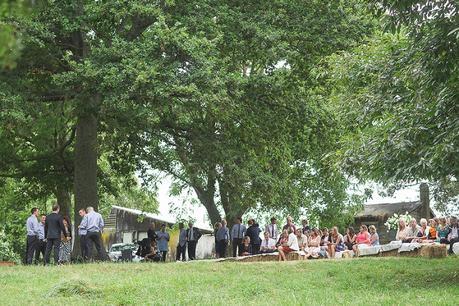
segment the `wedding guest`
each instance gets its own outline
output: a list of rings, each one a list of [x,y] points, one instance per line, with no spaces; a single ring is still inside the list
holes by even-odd
[[[290,231],[294,233],[296,231],[296,227],[293,223],[293,220],[291,216],[288,216],[287,219],[287,224],[283,226],[283,230],[287,230],[289,233]]]
[[[417,242],[421,242],[426,241],[429,233],[429,229],[427,220],[425,218],[421,218],[420,221],[420,230],[418,233],[417,237]]]
[[[217,233],[218,251],[217,255],[218,253],[219,258],[226,258],[226,252],[227,246],[229,242],[230,237],[229,230],[227,227],[227,221],[223,219],[221,223],[222,226],[218,229]]]
[[[276,249],[276,242],[274,239],[270,238],[270,235],[268,231],[264,232],[264,238],[261,243],[260,249],[260,253],[273,253]]]
[[[302,232],[304,235],[308,235],[310,231],[310,227],[307,219],[303,219],[302,222]]]
[[[429,240],[436,240],[437,236],[437,224],[435,220],[436,219],[430,219],[429,222],[429,226],[427,238]]]
[[[278,247],[279,257],[278,256],[279,261],[286,261],[286,255],[294,251],[298,251],[299,249],[297,237],[294,232],[290,228],[287,242],[282,245]]]
[[[250,242],[250,238],[251,237],[247,236],[246,237],[245,236],[241,245],[241,256],[247,256],[252,255],[252,246]]]
[[[214,225],[214,236],[215,248],[216,258],[219,258],[219,253],[218,253],[220,248],[218,244],[217,235],[218,230],[222,227],[222,226],[221,222],[216,222]]]
[[[193,226],[193,224],[190,220],[189,224],[189,228],[187,230],[187,238],[188,256],[189,260],[195,260],[196,254],[196,246],[198,242],[202,235],[199,229]]]
[[[72,245],[71,242],[72,237],[71,232],[71,227],[70,220],[68,216],[64,216],[63,219],[63,223],[65,231],[65,232],[69,234],[67,236],[62,233],[61,234],[61,240],[59,252],[59,264],[62,264],[69,263],[71,258]]]
[[[311,258],[317,258],[319,257],[320,247],[321,235],[319,229],[315,228],[313,228],[310,234],[310,236],[308,240],[308,246],[305,250],[306,255],[305,256],[306,259]]]
[[[283,230],[276,244],[276,248],[286,243],[287,243],[288,239],[288,230]]]
[[[439,220],[439,224],[437,228],[437,241],[443,244],[447,243],[447,237],[449,232],[449,228],[447,224],[446,223],[446,218],[444,217],[440,217]]]
[[[308,239],[306,235],[304,234],[303,233],[302,229],[297,229],[296,232],[296,234],[298,242],[299,250],[304,250],[307,245]]]
[[[258,254],[260,247],[261,241],[260,236],[261,230],[258,225],[253,218],[248,221],[249,226],[246,231],[246,236],[249,236],[250,238],[252,249],[252,253],[253,255]]]
[[[450,244],[449,253],[449,254],[453,254],[453,244],[459,242],[459,236],[458,223],[458,219],[455,217],[450,217],[450,224],[448,236],[448,243]]]
[[[144,257],[147,261],[159,262],[162,258],[160,252],[158,252],[157,244],[155,240],[147,239],[147,242],[149,242],[149,244],[147,243],[146,253]]]
[[[408,237],[408,228],[406,227],[406,223],[404,219],[399,219],[399,223],[398,228],[396,235],[396,240],[405,241]]]
[[[356,239],[354,228],[352,227],[348,227],[346,231],[346,233],[344,237],[344,243],[347,249],[348,250],[352,250],[355,243],[355,237]]]
[[[161,256],[161,262],[165,262],[168,251],[168,243],[170,239],[170,236],[168,232],[166,232],[166,224],[162,223],[164,224],[161,224],[160,230],[157,234],[157,243],[158,251],[160,252]]]
[[[35,207],[31,209],[31,214],[28,218],[26,222],[27,235],[26,246],[26,264],[32,264],[35,253],[37,249],[39,238],[39,223],[37,217],[39,214],[39,208]]]
[[[363,225],[360,226],[360,230],[355,239],[356,243],[353,247],[354,254],[358,257],[360,254],[360,249],[365,247],[369,247],[371,245],[370,240],[370,234],[369,234],[367,226],[363,224]]]
[[[86,246],[87,258],[92,257],[93,249],[93,245],[96,248],[99,260],[104,260],[105,258],[104,250],[102,245],[101,234],[103,230],[104,226],[104,222],[102,217],[100,213],[96,212],[93,207],[89,206],[86,209],[87,214],[83,218],[80,227],[85,229],[87,231],[86,238],[86,242],[87,248]]]
[[[337,227],[333,227],[330,236],[330,241],[328,245],[328,253],[330,258],[335,258],[336,251],[337,252],[341,252],[345,250],[346,248],[344,244],[344,239],[343,235],[340,234]]]
[[[80,250],[83,261],[87,259],[89,255],[88,252],[88,242],[86,238],[87,236],[87,230],[84,226],[84,224],[87,224],[87,220],[83,221],[86,217],[86,210],[84,209],[80,209],[79,212],[80,217],[82,218],[79,226],[78,227],[78,234],[80,237]]]
[[[410,220],[409,225],[406,230],[407,234],[406,233],[406,238],[401,241],[405,243],[412,242],[416,242],[418,235],[420,231],[420,226],[417,225],[417,222],[415,218],[414,218]]]
[[[269,237],[275,240],[276,242],[278,239],[278,234],[277,221],[275,217],[273,217],[270,219],[271,223],[265,227],[265,232],[267,232],[269,233]]]
[[[40,258],[40,254],[42,254],[43,262],[44,260],[46,248],[45,231],[45,227],[46,215],[41,215],[41,222],[39,223],[38,232],[38,241],[37,248],[35,254],[35,258],[36,262],[38,262]]]
[[[370,237],[370,242],[371,246],[376,246],[380,244],[379,241],[379,236],[377,232],[376,227],[374,225],[370,225],[369,227]]]
[[[60,208],[58,204],[54,202],[52,209],[52,213],[47,216],[45,222],[45,238],[47,242],[46,247],[44,264],[46,265],[50,263],[49,262],[51,251],[53,251],[54,259],[54,264],[58,264],[59,260],[59,254],[62,232],[66,236],[70,235],[66,231],[63,222],[63,217],[59,214]]]
[[[235,224],[232,226],[231,233],[233,257],[236,257],[237,255],[241,255],[241,248],[243,240],[245,236],[246,229],[245,225],[242,224],[242,219],[243,218],[239,217],[235,219]]]
[[[179,236],[178,243],[176,249],[176,261],[181,261],[179,260],[186,261],[186,231],[184,228],[184,223],[180,222],[179,225]],[[150,241],[154,241],[156,240],[152,240]],[[156,232],[155,235],[156,237]]]

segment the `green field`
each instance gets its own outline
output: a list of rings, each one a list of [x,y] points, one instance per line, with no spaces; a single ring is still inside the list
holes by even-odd
[[[375,258],[331,261],[325,260],[279,263],[275,262],[247,263],[225,262],[203,262],[156,264],[95,264],[52,267],[32,266],[0,267],[0,305],[141,305],[145,304],[232,305],[297,305],[301,304],[322,305],[350,304],[355,305],[459,305],[459,257],[432,260],[417,258]]]

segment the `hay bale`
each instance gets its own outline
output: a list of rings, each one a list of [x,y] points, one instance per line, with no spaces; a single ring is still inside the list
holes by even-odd
[[[379,256],[384,257],[391,257],[398,256],[398,249],[393,249],[395,250],[385,251],[381,251],[379,254]]]
[[[442,244],[431,244],[427,245],[422,245],[419,251],[419,256],[429,258],[443,258],[447,256],[447,250],[446,245]]]

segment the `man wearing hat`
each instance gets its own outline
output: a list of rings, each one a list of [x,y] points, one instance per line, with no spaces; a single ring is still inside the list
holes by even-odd
[[[162,223],[161,226],[160,230],[157,234],[157,243],[158,251],[160,252],[161,256],[161,262],[165,262],[166,257],[168,250],[168,243],[170,239],[169,233],[167,232],[166,231],[166,224]]]

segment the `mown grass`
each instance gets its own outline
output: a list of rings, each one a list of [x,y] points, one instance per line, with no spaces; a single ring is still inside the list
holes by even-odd
[[[0,305],[166,305],[177,304],[200,305],[380,305],[459,305],[459,257],[450,257],[445,259],[397,258],[375,258],[328,261],[324,260],[280,263],[275,262],[247,263],[225,262],[203,262],[156,264],[96,264],[50,267],[34,266],[0,267]]]

